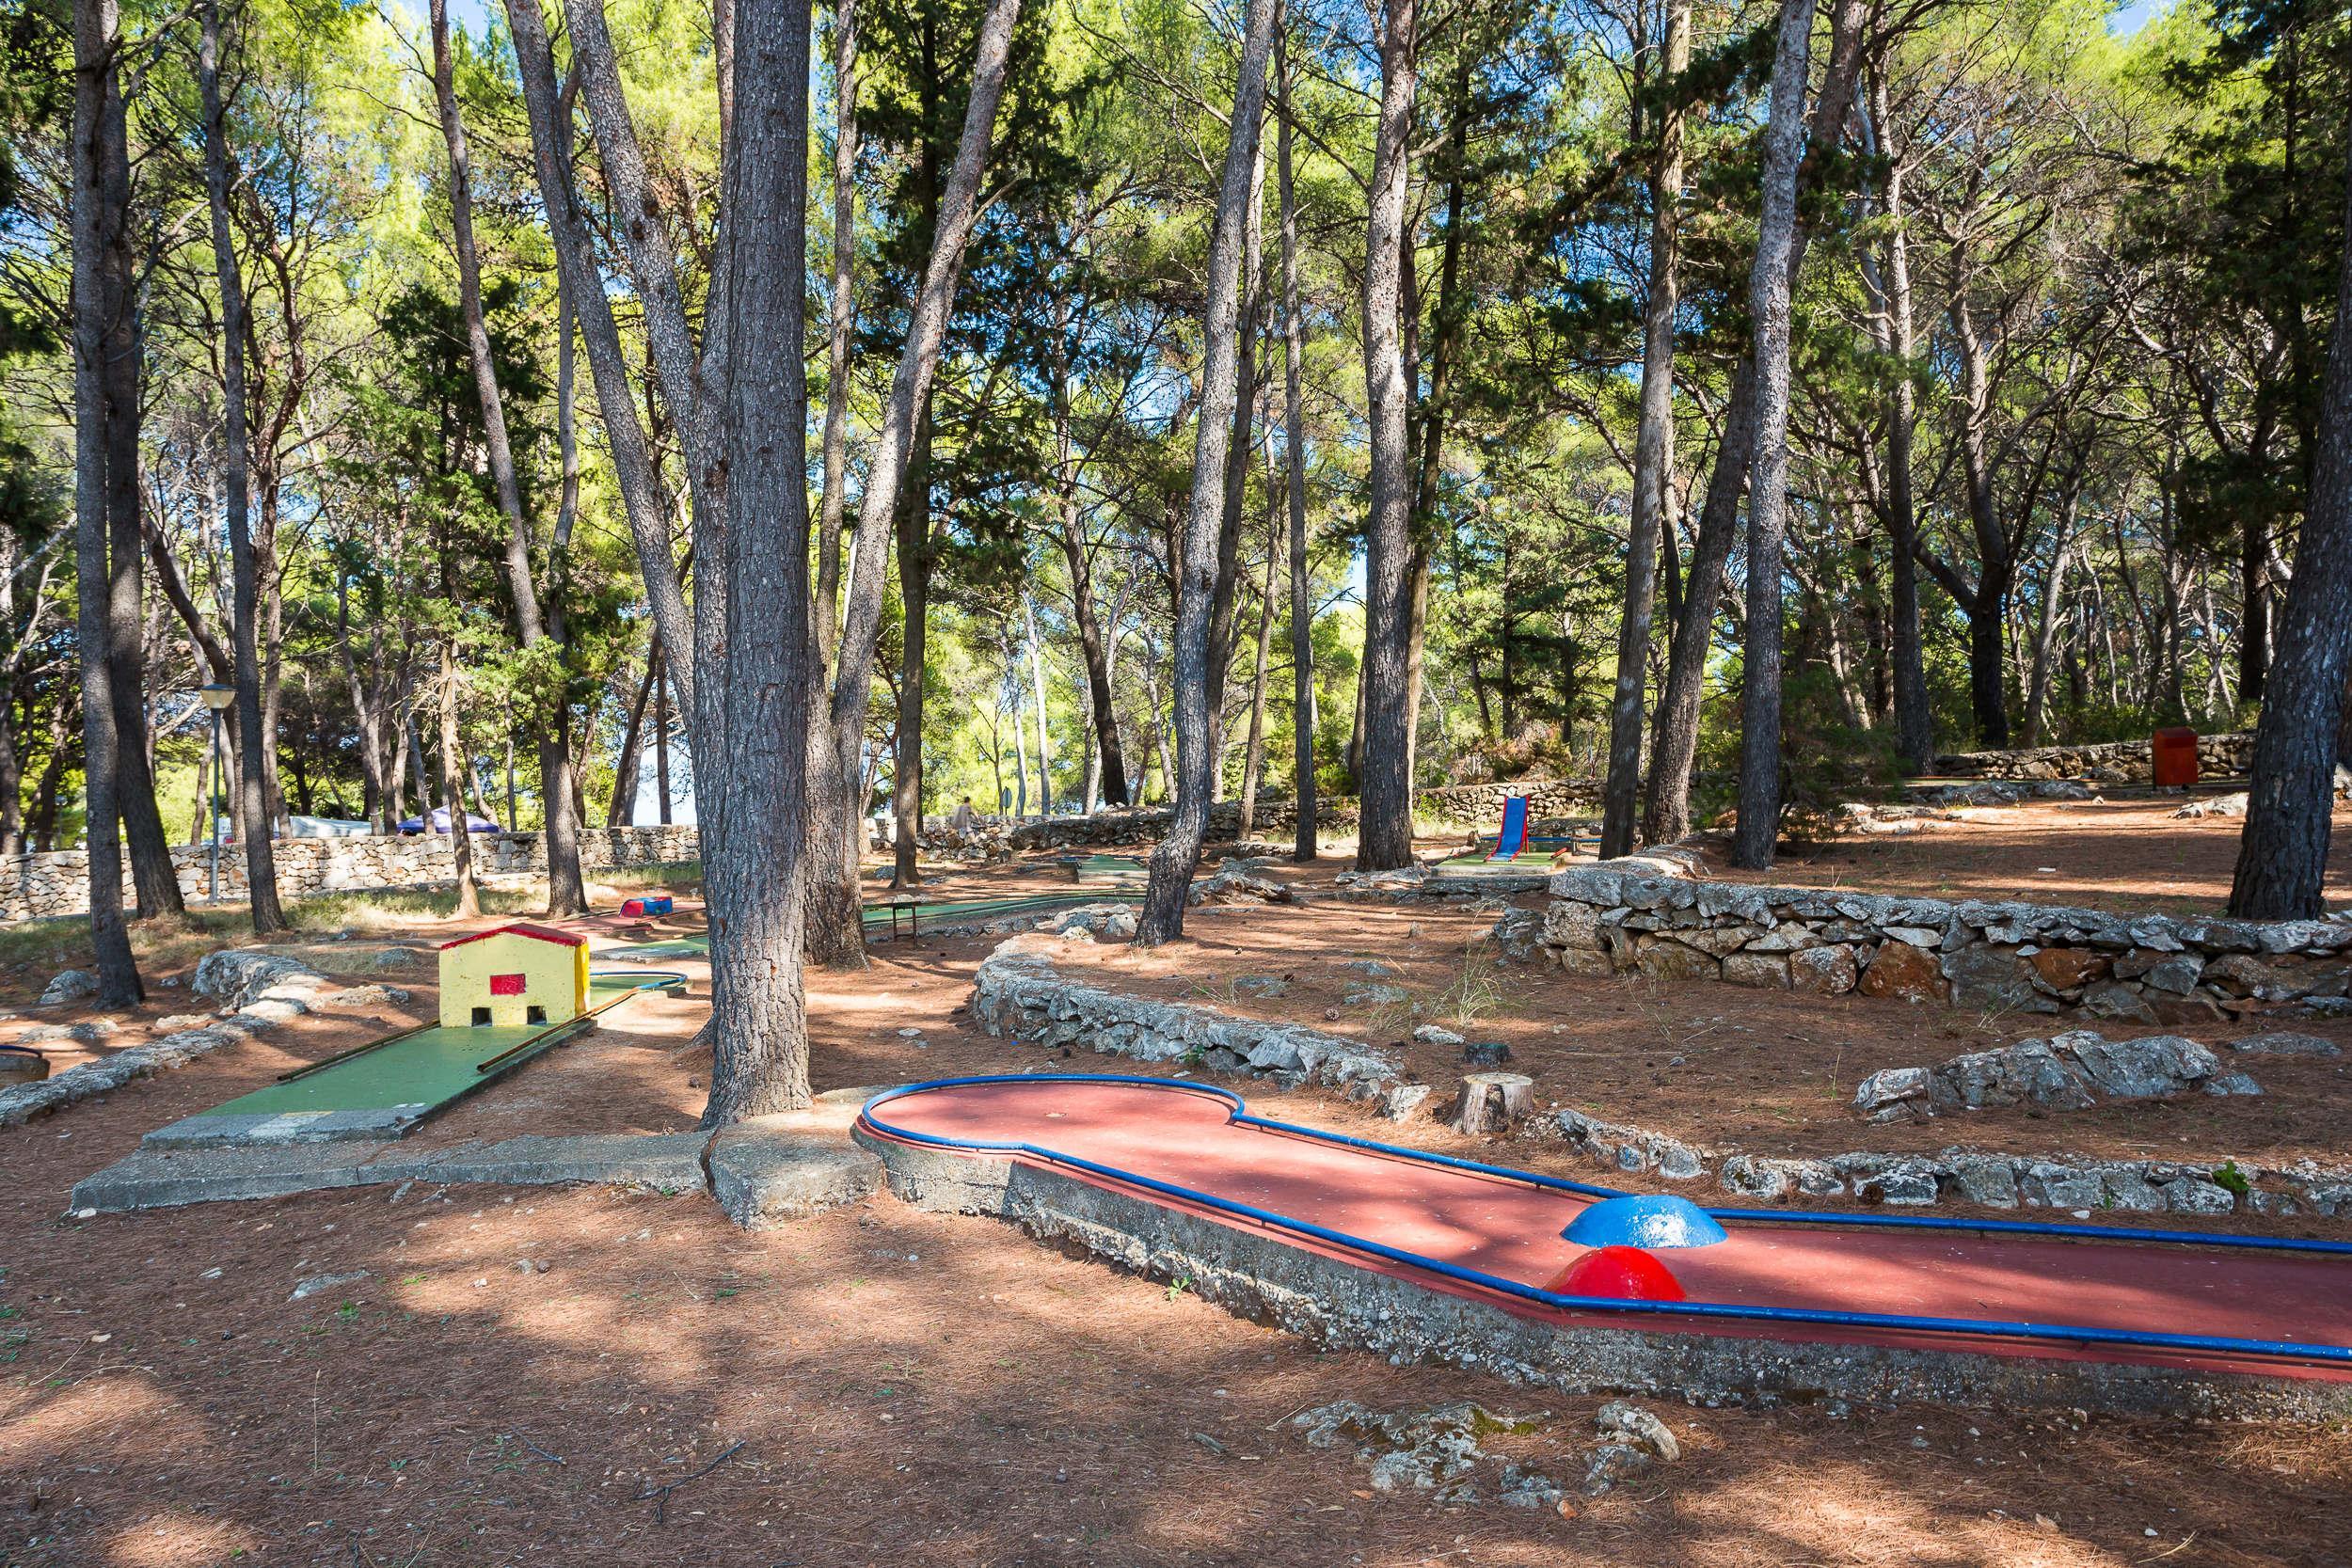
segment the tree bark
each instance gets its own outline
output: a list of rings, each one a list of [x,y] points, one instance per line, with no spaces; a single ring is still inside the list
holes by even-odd
[[[1380,52],[1382,80],[1370,192],[1363,292],[1370,476],[1362,685],[1363,726],[1358,870],[1379,870],[1406,866],[1412,859],[1410,649],[1413,485],[1409,467],[1409,410],[1402,342],[1402,261],[1414,100],[1418,80],[1417,0],[1385,0]]]
[[[1873,131],[1870,150],[1888,160],[1883,198],[1889,230],[1885,244],[1884,346],[1896,361],[1897,374],[1887,411],[1892,676],[1898,755],[1913,774],[1931,771],[1933,755],[1932,721],[1925,676],[1917,575],[1917,517],[1914,490],[1914,438],[1916,394],[1911,372],[1915,350],[1915,322],[1903,192],[1903,166],[1893,150],[1877,144],[1888,118],[1883,76],[1873,75],[1870,112],[1865,122]]]
[[[1048,722],[1044,664],[1032,605],[1025,594],[1023,602],[1025,626],[1037,715],[1037,750],[1039,768],[1039,796],[1041,814],[1050,814],[1052,807],[1052,748]]]
[[[501,558],[521,645],[528,651],[544,640],[548,631],[530,561],[528,518],[524,513],[482,299],[479,252],[474,235],[468,146],[454,91],[446,0],[430,0],[436,100],[450,166],[450,198],[463,315],[473,379],[484,420],[485,454],[498,503],[507,525]],[[565,730],[568,700],[559,674],[552,698],[559,709],[544,726],[538,750],[549,889],[548,913],[553,917],[585,912],[586,904],[579,862]]]
[[[221,356],[223,367],[225,424],[223,462],[229,542],[232,560],[234,684],[242,762],[237,817],[246,860],[252,930],[265,937],[287,927],[276,882],[271,821],[264,788],[264,743],[258,644],[259,585],[249,522],[246,399],[244,354],[247,306],[230,224],[230,181],[224,101],[220,86],[221,24],[219,0],[207,0],[202,12],[199,57],[206,182],[216,276],[222,307]]]
[[[458,722],[458,668],[453,637],[444,638],[439,657],[439,715],[440,784],[444,806],[449,817],[449,831],[456,889],[456,901],[453,915],[459,919],[477,918],[481,912],[478,886],[472,862],[469,827],[461,779],[462,754]]]
[[[101,264],[107,338],[104,366],[106,425],[105,500],[109,539],[110,693],[115,709],[117,757],[115,789],[140,917],[177,914],[184,908],[156,794],[148,715],[140,462],[141,385],[144,346],[137,270],[129,216],[132,194],[126,106],[118,77],[109,87],[103,113],[101,177],[105,186],[105,206],[119,219],[108,228]]]
[[[809,7],[795,0],[738,0],[735,16],[735,129],[724,160],[724,243],[730,251],[724,421],[730,515],[723,562],[729,614],[724,670],[708,673],[720,689],[724,768],[698,768],[699,800],[718,805],[715,862],[706,842],[713,971],[711,1092],[702,1120],[710,1128],[809,1103],[806,1021],[802,977],[802,857],[808,852],[805,767],[812,689],[805,451],[806,390],[803,354]]]
[[[1599,856],[1605,860],[1629,854],[1635,845],[1641,776],[1645,676],[1648,659],[1661,531],[1674,463],[1673,392],[1676,310],[1677,307],[1677,241],[1683,178],[1680,114],[1671,90],[1658,133],[1659,149],[1653,172],[1648,293],[1645,316],[1645,351],[1626,565],[1625,610],[1621,621],[1612,709],[1610,752]],[[1692,12],[1689,0],[1669,0],[1660,74],[1669,81],[1688,69]]]
[[[989,0],[977,46],[974,82],[952,169],[934,222],[932,247],[915,300],[860,500],[825,733],[812,748],[809,764],[816,850],[809,894],[811,956],[833,967],[863,967],[865,960],[857,884],[863,738],[884,596],[884,569],[901,487],[930,395],[969,238],[980,215],[978,196],[1022,0]]]
[[[1216,782],[1215,717],[1210,678],[1212,596],[1218,568],[1218,535],[1232,431],[1241,378],[1243,257],[1273,31],[1275,0],[1248,0],[1229,138],[1208,255],[1203,335],[1204,354],[1190,495],[1173,568],[1177,613],[1172,662],[1178,754],[1175,806],[1168,833],[1154,849],[1135,943],[1148,947],[1173,941],[1183,934],[1184,911],[1205,835]]]
[[[892,887],[902,889],[921,886],[918,838],[922,820],[924,676],[927,667],[928,600],[931,568],[930,491],[931,424],[928,408],[920,420],[896,518],[901,611],[901,654],[897,703],[893,777],[894,862]]]
[[[1733,374],[1683,596],[1683,609],[1671,641],[1667,679],[1656,720],[1642,836],[1650,844],[1671,843],[1690,832],[1690,783],[1696,749],[1708,656],[1729,557],[1738,531],[1740,499],[1748,483],[1755,444],[1756,377],[1753,356],[1744,354]],[[1808,150],[1799,166],[1800,180],[1816,179],[1837,144],[1859,72],[1868,10],[1863,0],[1836,0],[1831,25],[1830,55],[1820,97],[1814,107]],[[1793,293],[1809,243],[1809,233],[1798,224],[1788,256],[1788,288]]]
[[[1312,634],[1311,584],[1308,553],[1306,479],[1302,388],[1303,336],[1297,259],[1297,214],[1294,176],[1287,26],[1278,30],[1275,40],[1278,103],[1278,161],[1285,381],[1285,494],[1288,515],[1290,640],[1293,661],[1294,800],[1296,810],[1295,859],[1310,863],[1317,857],[1317,816],[1314,746],[1316,722]]]
[[[110,232],[128,219],[111,199],[105,173],[107,104],[118,91],[119,32],[115,0],[75,0],[72,22],[74,88],[72,156],[72,309],[74,345],[75,479],[75,558],[90,929],[103,1006],[134,1006],[145,998],[122,912],[122,860],[116,769],[119,739],[109,677],[115,633],[108,602],[107,294],[100,261]],[[62,734],[52,743],[52,766],[63,756]]]
[[[1980,747],[2002,750],[2010,745],[2002,631],[2014,562],[1994,499],[1988,433],[1992,415],[1989,356],[1966,296],[1966,270],[1955,257],[1957,279],[1950,313],[1963,374],[1960,448],[1968,513],[1979,551],[1979,569],[1974,592],[1960,601],[1969,622],[1969,665],[1971,705]]]
[[[854,325],[855,176],[858,150],[856,0],[835,0],[834,75],[835,108],[835,137],[832,191],[831,297],[829,306],[826,409],[822,438],[823,473],[815,614],[819,680],[831,679],[838,636],[838,599],[842,560],[841,540],[847,477],[847,404],[852,367]]]
[[[1212,771],[1218,791],[1222,790],[1221,741],[1225,732],[1226,696],[1234,645],[1242,534],[1258,393],[1258,346],[1263,311],[1263,190],[1264,162],[1262,119],[1248,132],[1255,151],[1250,169],[1243,256],[1243,279],[1238,332],[1237,381],[1218,533],[1216,576],[1212,594],[1208,671],[1214,736],[1220,742],[1220,759]]]
[[[1067,300],[1057,298],[1053,407],[1057,461],[1057,502],[1059,538],[1071,583],[1073,610],[1087,676],[1100,790],[1111,804],[1123,807],[1131,803],[1125,759],[1118,730],[1108,641],[1104,635],[1091,581],[1091,556],[1077,501],[1078,466],[1070,420]],[[1093,807],[1095,784],[1089,782],[1089,809]]]
[[[657,638],[649,645],[645,671],[637,685],[626,723],[615,764],[613,790],[608,803],[607,827],[615,828],[633,825],[638,778],[642,766],[645,711],[652,692],[660,680],[660,643]]]
[[[1269,529],[1263,578],[1260,589],[1260,608],[1239,809],[1237,841],[1247,843],[1254,834],[1258,793],[1263,759],[1263,736],[1274,610],[1273,595],[1277,564],[1281,553],[1275,532]]]
[[[2335,768],[2352,665],[2352,245],[2342,261],[2306,515],[2281,614],[2257,730],[2248,812],[2228,911],[2248,919],[2318,919],[2324,915]],[[2346,210],[2352,215],[2352,179],[2347,180]]]
[[[674,559],[667,503],[638,409],[621,341],[581,213],[570,153],[570,121],[556,82],[545,17],[538,0],[507,0],[506,7],[532,135],[534,165],[563,283],[577,317],[625,515],[669,678],[677,688],[690,713],[694,710],[695,631]],[[575,21],[592,8],[583,0],[572,8]]]
[[[1773,858],[1780,806],[1781,734],[1782,543],[1786,528],[1791,266],[1796,227],[1797,174],[1804,138],[1804,98],[1810,56],[1813,0],[1784,0],[1772,77],[1763,168],[1758,245],[1750,290],[1757,391],[1748,532],[1741,751],[1738,825],[1731,851],[1733,864],[1749,869],[1768,868]]]

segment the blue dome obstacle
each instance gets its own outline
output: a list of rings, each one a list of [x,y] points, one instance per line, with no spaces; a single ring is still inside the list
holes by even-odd
[[[1564,1240],[1593,1248],[1618,1245],[1655,1249],[1707,1246],[1726,1241],[1725,1229],[1713,1218],[1688,1199],[1672,1194],[1614,1196],[1588,1207],[1562,1233]]]

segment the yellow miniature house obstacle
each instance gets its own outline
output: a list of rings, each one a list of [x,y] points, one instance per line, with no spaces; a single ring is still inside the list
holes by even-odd
[[[440,1023],[443,1028],[489,1027],[543,1027],[569,1021],[588,1010],[589,954],[584,938],[558,929],[526,923],[514,923],[442,944],[439,950]]]

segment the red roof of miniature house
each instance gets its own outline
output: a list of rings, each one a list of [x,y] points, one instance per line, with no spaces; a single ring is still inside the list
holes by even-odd
[[[451,941],[440,945],[442,951],[501,935],[517,935],[568,947],[577,947],[584,944],[584,937],[555,928],[530,923],[516,922]]]

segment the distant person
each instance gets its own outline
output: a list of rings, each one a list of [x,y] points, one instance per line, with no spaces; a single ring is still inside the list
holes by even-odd
[[[951,829],[959,836],[968,836],[974,830],[976,819],[971,799],[965,796],[958,804],[951,816]]]

